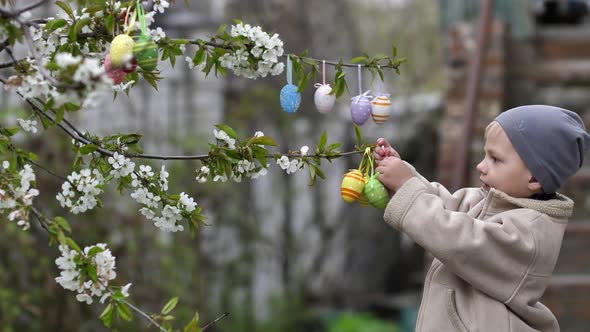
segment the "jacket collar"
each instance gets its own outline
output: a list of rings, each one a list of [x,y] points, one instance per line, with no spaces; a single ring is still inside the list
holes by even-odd
[[[569,218],[573,213],[573,209],[574,203],[571,199],[564,195],[557,193],[555,199],[545,200],[539,200],[527,198],[515,198],[499,190],[493,188],[488,192],[482,189],[481,189],[485,198],[485,205],[488,211],[500,212],[517,207],[532,209],[548,215],[552,217],[565,218]]]

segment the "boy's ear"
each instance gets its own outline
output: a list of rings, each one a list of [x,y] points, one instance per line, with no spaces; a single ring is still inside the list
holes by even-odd
[[[538,181],[533,175],[529,181],[528,186],[528,188],[529,190],[535,193],[543,193],[543,190],[541,185]]]

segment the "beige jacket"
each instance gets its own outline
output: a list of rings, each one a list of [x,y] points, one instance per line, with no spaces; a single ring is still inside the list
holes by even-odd
[[[415,331],[458,331],[481,332],[559,331],[559,325],[553,314],[539,301],[545,290],[557,260],[565,228],[573,209],[573,201],[559,193],[555,199],[544,201],[511,197],[493,188],[490,192],[475,188],[466,188],[451,194],[441,185],[428,182],[420,176],[411,179],[393,196],[385,210],[384,218],[387,223],[405,233],[435,257],[426,277],[423,296]]]

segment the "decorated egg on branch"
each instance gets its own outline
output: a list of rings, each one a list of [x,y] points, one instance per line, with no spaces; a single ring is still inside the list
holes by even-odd
[[[122,68],[117,68],[112,66],[112,63],[110,54],[107,54],[105,58],[104,64],[105,66],[105,71],[108,77],[112,79],[114,84],[119,84],[124,80],[126,73]]]
[[[372,206],[379,209],[385,209],[389,201],[389,195],[387,190],[383,184],[375,177],[370,177],[364,187],[364,193]]]
[[[325,113],[329,112],[333,109],[336,99],[335,94],[329,94],[332,90],[329,84],[321,84],[317,83],[319,84],[315,84],[316,89],[314,96],[314,102],[317,109],[320,113]]]
[[[111,44],[110,54],[111,58],[111,62],[114,67],[121,67],[126,63],[132,60],[133,56],[133,49],[135,43],[131,37],[125,34],[120,34],[114,38]]]
[[[384,123],[389,119],[392,107],[391,101],[390,100],[388,94],[383,94],[374,98],[371,102],[372,117],[375,123],[380,124]]]
[[[296,112],[299,107],[301,103],[301,95],[298,91],[298,87],[292,84],[287,84],[281,89],[280,96],[280,100],[281,106],[286,112],[291,113]]]
[[[353,170],[347,173],[346,173],[342,181],[341,188],[341,195],[344,201],[348,203],[351,203],[358,199],[363,191],[365,184],[365,179],[362,173],[358,170]]]
[[[152,71],[156,68],[158,59],[158,51],[156,43],[152,40],[151,36],[147,35],[142,35],[135,44],[133,48],[133,54],[137,60],[138,64],[143,70],[148,71]]]
[[[360,125],[364,124],[368,119],[371,114],[371,103],[370,96],[366,95],[371,91],[366,91],[365,93],[356,96],[352,98],[351,107],[351,115],[352,119],[355,124]]]

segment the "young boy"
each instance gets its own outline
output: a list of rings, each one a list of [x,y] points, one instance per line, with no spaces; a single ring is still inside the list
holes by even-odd
[[[565,228],[573,209],[573,201],[555,191],[582,166],[584,154],[590,145],[590,138],[581,119],[576,113],[560,108],[541,105],[531,105],[511,109],[501,114],[486,128],[484,152],[486,157],[477,165],[482,188],[464,188],[452,194],[440,184],[428,182],[408,164],[401,160],[399,154],[382,138],[378,139],[374,154],[380,181],[394,194],[385,210],[384,218],[387,223],[406,234],[435,257],[426,277],[422,301],[415,331],[488,331],[492,332],[559,331],[559,325],[552,312],[539,301],[545,290],[557,260]]]

